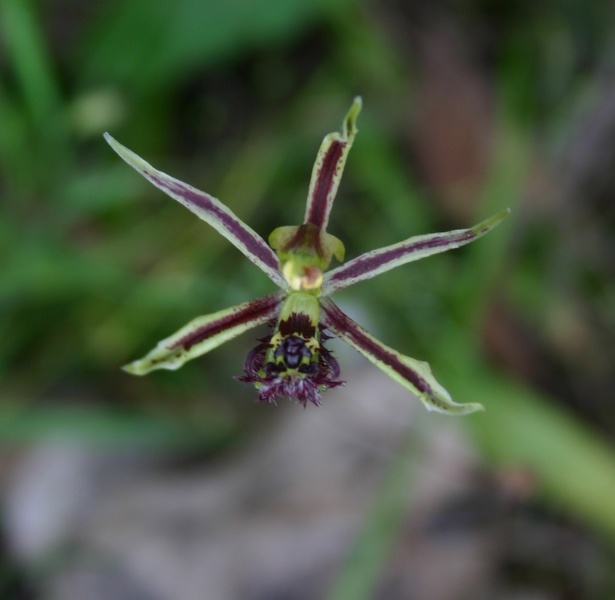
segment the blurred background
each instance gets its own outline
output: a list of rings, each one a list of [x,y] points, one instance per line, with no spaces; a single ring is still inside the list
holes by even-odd
[[[615,34],[612,2],[435,0],[261,0],[257,2],[200,0],[0,0],[0,11],[0,599],[303,599],[514,600],[605,599],[615,598],[615,236]],[[461,420],[428,413],[408,394],[345,347],[333,345],[348,385],[324,395],[322,408],[256,405],[254,390],[234,380],[260,331],[251,332],[178,370],[134,379],[118,369],[193,318],[272,291],[272,284],[213,230],[141,179],[102,141],[105,130],[160,169],[215,195],[265,237],[275,227],[301,221],[313,160],[323,135],[337,129],[355,94],[362,94],[365,108],[328,229],[346,243],[347,257],[414,235],[463,227],[510,206],[513,214],[487,237],[465,248],[407,266],[340,293],[335,300],[378,337],[408,355],[430,362],[438,379],[459,402],[482,401],[487,411]]]

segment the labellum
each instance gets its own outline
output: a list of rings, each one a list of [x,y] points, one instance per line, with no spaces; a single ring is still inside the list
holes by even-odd
[[[259,402],[274,402],[279,397],[294,398],[305,407],[308,401],[315,405],[320,405],[320,394],[327,389],[341,385],[345,382],[338,379],[340,371],[338,363],[329,350],[325,348],[324,342],[327,338],[320,325],[320,307],[317,297],[305,292],[291,292],[282,305],[277,323],[269,336],[262,339],[247,357],[244,367],[246,375],[238,378],[242,382],[254,383],[259,393]]]

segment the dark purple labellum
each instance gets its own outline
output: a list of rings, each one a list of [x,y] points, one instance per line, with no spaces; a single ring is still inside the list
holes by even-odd
[[[340,372],[339,364],[322,342],[328,338],[321,330],[313,327],[306,315],[292,313],[290,317],[280,323],[278,330],[265,338],[248,354],[244,366],[245,375],[237,378],[241,381],[254,384],[259,391],[259,402],[275,403],[278,398],[288,398],[296,400],[305,407],[309,401],[316,406],[320,405],[320,394],[330,388],[337,387],[345,383],[338,379]]]

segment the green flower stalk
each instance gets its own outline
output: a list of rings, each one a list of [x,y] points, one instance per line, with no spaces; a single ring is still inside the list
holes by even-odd
[[[363,103],[356,97],[344,120],[342,131],[328,134],[322,142],[312,172],[304,221],[302,225],[278,227],[269,235],[269,244],[217,199],[159,171],[105,133],[105,138],[121,158],[153,184],[213,227],[233,244],[281,289],[277,292],[209,315],[196,318],[170,337],[163,340],[144,357],[123,367],[128,372],[140,376],[156,369],[177,369],[187,361],[202,355],[239,335],[260,325],[270,324],[270,333],[249,353],[244,365],[244,374],[239,380],[255,385],[261,402],[272,402],[281,397],[295,399],[304,406],[309,402],[319,406],[322,391],[341,385],[339,364],[324,344],[333,335],[345,341],[376,366],[419,398],[428,409],[448,414],[465,415],[484,408],[478,403],[457,404],[435,379],[428,364],[403,355],[380,342],[344,313],[330,298],[333,293],[407,263],[472,242],[492,229],[508,214],[507,210],[471,228],[412,237],[401,242],[363,254],[328,271],[334,257],[340,264],[344,259],[344,244],[326,230],[347,157],[357,132],[356,122]]]

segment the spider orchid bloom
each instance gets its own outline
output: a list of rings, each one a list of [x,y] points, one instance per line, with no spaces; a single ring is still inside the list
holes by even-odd
[[[267,275],[281,290],[222,311],[196,318],[173,335],[163,340],[143,358],[123,367],[128,372],[140,376],[156,369],[177,369],[187,361],[202,355],[244,332],[266,323],[271,324],[271,330],[248,355],[244,365],[245,374],[237,379],[256,385],[261,402],[274,402],[279,397],[293,398],[304,406],[309,402],[319,406],[321,393],[327,389],[341,385],[339,364],[324,345],[331,334],[345,341],[380,369],[419,398],[428,409],[444,413],[462,415],[483,409],[479,403],[457,404],[435,379],[428,364],[401,354],[380,342],[344,313],[329,297],[333,293],[409,262],[464,245],[487,233],[507,215],[505,211],[471,228],[413,237],[392,245],[363,254],[327,272],[333,257],[341,263],[344,258],[344,246],[340,240],[327,232],[329,216],[349,151],[357,132],[356,121],[362,106],[361,98],[356,97],[344,120],[342,131],[328,134],[322,142],[312,173],[303,225],[279,227],[269,236],[269,244],[217,199],[157,170],[105,133],[105,138],[121,158],[153,184],[216,229]]]

